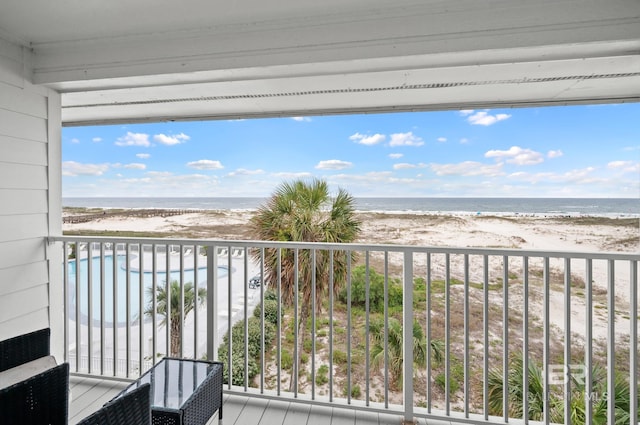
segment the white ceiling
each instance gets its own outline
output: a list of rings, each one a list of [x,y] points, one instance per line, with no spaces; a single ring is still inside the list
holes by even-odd
[[[623,102],[640,100],[640,2],[636,0],[541,0],[534,2],[519,0],[298,0],[294,1],[144,0],[56,0],[3,0],[0,4],[0,37],[21,47],[30,57],[30,80],[62,92],[62,117],[65,125],[170,120],[418,110],[590,102]]]

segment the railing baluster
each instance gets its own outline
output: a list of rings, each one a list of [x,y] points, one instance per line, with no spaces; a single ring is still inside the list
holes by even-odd
[[[389,252],[385,250],[384,255],[384,396],[385,408],[389,408],[389,349],[388,344],[389,334],[388,330],[389,326]]]
[[[427,413],[431,413],[432,406],[431,375],[431,367],[432,357],[431,353],[432,335],[431,317],[432,309],[432,298],[431,300],[432,290],[431,253],[428,251],[426,259],[426,339],[427,349],[426,356],[427,354],[426,363],[426,395]],[[388,326],[388,321],[385,321],[385,333]],[[385,381],[385,390],[388,385]]]
[[[334,320],[333,316],[334,310],[334,293],[333,289],[334,285],[334,257],[335,253],[333,249],[329,249],[330,258],[329,259],[329,286],[330,290],[329,297],[329,402],[333,401],[333,363]]]
[[[87,245],[87,303],[87,358],[88,358],[87,371],[90,375],[93,371],[92,362],[91,360],[93,355],[93,263],[92,258],[93,254],[92,247],[93,243],[89,242]]]
[[[105,344],[106,340],[105,331],[105,300],[106,296],[105,281],[105,244],[103,241],[100,245],[100,374],[105,375]]]
[[[450,416],[450,410],[451,396],[450,398],[451,387],[450,383],[451,377],[451,338],[450,329],[451,323],[450,310],[451,300],[450,287],[451,283],[450,258],[450,254],[446,252],[445,257],[445,304],[444,308],[445,318],[445,392],[444,399],[445,416]],[[410,288],[406,288],[407,291]],[[406,323],[405,326],[409,326]]]
[[[172,315],[168,314],[170,310],[169,305],[171,298],[171,287],[170,283],[171,279],[171,263],[170,259],[171,253],[170,251],[173,247],[173,245],[166,245],[165,258],[165,313],[165,320],[166,350],[165,352],[167,357],[172,356],[171,347],[171,316]],[[155,315],[158,312],[154,312]]]
[[[81,352],[81,302],[82,298],[81,283],[81,275],[82,271],[81,264],[81,251],[79,242],[77,240],[75,244],[76,250],[76,254],[75,263],[76,267],[75,286],[76,286],[75,293],[75,309],[76,331],[76,361],[75,370],[80,372]]]
[[[139,376],[144,372],[144,319],[144,276],[145,274],[144,269],[145,265],[144,258],[144,246],[141,242],[139,246],[139,301],[138,312],[139,334]]]
[[[266,352],[265,339],[265,291],[264,289],[266,284],[264,266],[265,251],[262,247],[260,250],[259,272],[260,280],[260,302],[262,314],[261,315],[261,353],[264,353],[261,357],[260,391],[263,395],[265,391],[265,373],[266,369],[265,356]]]
[[[130,378],[130,370],[131,360],[130,356],[131,350],[131,277],[130,260],[131,262],[130,253],[131,247],[129,243],[125,244],[126,256],[126,263],[125,267],[126,273],[126,281],[125,292],[126,296],[125,307],[126,311],[125,326],[125,332],[126,336],[125,345],[125,357],[126,361],[125,368],[125,376]]]
[[[489,389],[488,385],[489,377],[489,300],[489,295],[488,291],[489,287],[489,274],[488,255],[484,253],[483,258],[483,412],[485,421],[489,420]]]
[[[151,298],[151,312],[152,334],[152,344],[151,354],[152,364],[155,365],[156,364],[157,344],[158,333],[157,332],[157,314],[156,316],[157,308],[157,274],[158,270],[157,265],[157,245],[154,243],[152,246],[152,275]]]
[[[311,300],[312,304],[311,313],[311,343],[312,347],[311,354],[311,399],[315,400],[315,380],[316,375],[315,366],[316,344],[316,289],[317,291],[316,284],[316,269],[317,265],[316,260],[316,250],[312,248],[311,253],[312,280],[311,281],[312,289]],[[304,347],[304,340],[303,345]]]
[[[564,382],[564,424],[571,424],[571,377],[570,373],[572,361],[571,360],[571,274],[571,263],[569,258],[565,258],[564,265],[564,325],[565,329],[564,342],[564,357],[565,369],[567,372]]]
[[[299,250],[296,248],[294,252],[294,328],[294,344],[293,373],[292,380],[294,387],[294,397],[297,398],[298,394],[298,383],[299,369],[298,371],[300,353],[299,352],[299,323],[300,319],[299,314],[299,284],[300,286],[299,277]]]
[[[199,277],[199,250],[200,246],[196,245],[193,245],[193,285],[194,293],[193,320],[194,318],[193,327],[193,336],[194,340],[193,347],[193,358],[198,360],[198,342],[199,322],[198,318],[199,300],[199,290],[200,286]]]
[[[503,339],[502,343],[503,347],[503,417],[506,423],[508,421],[509,413],[509,381],[508,377],[509,371],[509,257],[505,255],[503,258]]]
[[[244,248],[243,262],[244,276],[243,288],[244,298],[243,302],[244,324],[244,363],[245,367],[244,380],[244,387],[245,393],[248,389],[249,353],[249,333],[248,300],[248,262],[246,248]]]
[[[370,258],[369,251],[365,251],[365,256],[365,327],[365,401],[365,405],[369,407],[370,401],[370,340],[369,336],[370,320]]]
[[[464,289],[463,312],[463,319],[464,323],[463,330],[463,335],[464,357],[463,356],[464,380],[463,384],[464,390],[464,417],[469,418],[470,389],[469,386],[469,365],[470,361],[469,346],[469,283],[470,285],[469,276],[469,254],[464,254]],[[431,347],[427,347],[428,350]]]
[[[549,340],[551,336],[550,331],[550,313],[549,309],[550,297],[550,270],[549,257],[544,257],[543,274],[543,420],[545,424],[549,424],[550,420],[550,407],[549,399],[550,395],[549,384],[550,346]]]
[[[345,254],[347,258],[347,331],[346,345],[347,353],[347,403],[351,404],[352,386],[351,374],[352,368],[351,345],[352,336],[351,338],[352,326],[352,313],[351,302],[352,298],[351,279],[351,256],[349,252]]]
[[[638,422],[638,377],[638,313],[638,261],[630,261],[630,307],[630,341],[629,345],[630,349],[630,370],[629,374],[630,396],[630,416],[632,423],[634,420]]]
[[[585,306],[585,380],[585,423],[589,424],[593,423],[593,403],[591,396],[593,393],[593,367],[592,358],[593,336],[593,263],[591,259],[586,259]]]
[[[608,425],[615,425],[615,336],[615,264],[613,260],[609,260],[607,267],[607,286],[608,284],[607,297],[608,324],[607,333],[607,419]]]
[[[403,391],[404,419],[405,423],[412,423],[414,414],[413,367],[413,251],[405,251],[403,259],[403,360]]]
[[[185,320],[185,304],[184,306],[185,298],[185,279],[184,254],[185,246],[181,244],[179,247],[179,271],[180,290],[179,305],[179,325],[180,349],[179,353],[180,357],[184,358],[185,354],[184,353]]]
[[[278,308],[277,337],[277,360],[278,364],[277,373],[277,395],[281,396],[281,380],[282,358],[282,304],[282,257],[281,259],[282,250],[277,248],[276,250],[277,264],[277,303]]]
[[[522,373],[523,407],[523,416],[522,418],[525,424],[529,424],[529,340],[529,268],[528,257],[524,256],[522,260],[523,262],[523,307],[522,311],[523,317],[523,325],[522,330],[523,334],[522,351],[522,359],[523,367]]]
[[[112,289],[113,293],[113,317],[112,321],[113,331],[113,365],[112,363],[113,371],[113,376],[117,376],[117,366],[119,344],[118,343],[119,339],[118,324],[118,280],[117,276],[118,264],[118,257],[117,253],[118,245],[115,241],[112,248],[112,265],[113,287]]]

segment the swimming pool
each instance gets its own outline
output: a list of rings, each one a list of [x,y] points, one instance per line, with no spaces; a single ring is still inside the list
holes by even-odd
[[[94,256],[91,260],[91,279],[89,277],[89,258],[79,259],[80,280],[79,285],[79,294],[76,294],[76,260],[70,260],[68,264],[69,306],[69,318],[75,321],[76,311],[76,302],[79,298],[80,319],[85,322],[89,315],[89,281],[91,280],[91,306],[93,321],[99,322],[101,318],[101,306],[102,290],[100,285],[101,281],[101,257],[104,262],[104,316],[105,324],[112,324],[114,316],[114,278],[113,255],[105,255],[104,257]],[[129,287],[127,292],[126,255],[116,255],[116,290],[117,300],[115,314],[118,324],[126,324],[127,312],[126,306],[127,294],[130,303],[129,316],[130,321],[138,320],[140,307],[140,270],[129,268]],[[198,287],[206,286],[207,270],[206,261],[202,261],[205,265],[199,266],[196,274],[193,267],[184,269],[184,283],[198,281]],[[151,291],[153,280],[153,271],[143,271],[143,312],[151,302]],[[167,271],[156,271],[156,286],[165,285],[167,278]],[[171,269],[169,273],[169,281],[176,280],[180,281],[181,273],[179,269]],[[228,276],[228,268],[224,266],[218,266],[218,277],[222,278]],[[137,257],[131,254],[130,259],[134,264]]]

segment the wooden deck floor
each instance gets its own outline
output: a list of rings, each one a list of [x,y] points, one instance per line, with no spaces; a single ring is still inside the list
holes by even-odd
[[[318,406],[232,395],[224,395],[223,425],[298,425],[303,424],[316,425],[400,425],[400,416]],[[127,383],[123,382],[71,376],[70,380],[71,400],[69,415],[69,424],[74,425],[96,410],[126,387]],[[420,425],[448,425],[450,422],[419,420]],[[217,413],[208,424],[217,425]]]

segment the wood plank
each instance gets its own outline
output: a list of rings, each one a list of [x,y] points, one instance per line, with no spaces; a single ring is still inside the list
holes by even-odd
[[[316,425],[331,425],[331,419],[334,409],[330,407],[324,406],[312,405],[310,411],[309,416],[308,423]]]
[[[331,420],[331,425],[353,425],[355,422],[355,412],[352,410],[340,408],[334,408]]]
[[[3,202],[0,202],[0,216],[4,215],[19,214],[48,213],[47,197],[47,193],[46,189],[35,190],[27,189],[8,189],[0,188],[0,198]]]
[[[281,425],[297,425],[302,423],[306,423],[310,412],[310,405],[307,404],[291,403],[288,409],[285,417]]]
[[[42,142],[25,139],[21,139],[4,135],[0,135],[0,152],[2,152],[2,162],[28,164],[46,166],[47,164],[47,145]]]
[[[277,400],[270,400],[267,409],[261,418],[259,424],[261,425],[282,424],[286,415],[288,407],[290,403],[285,401]]]
[[[46,119],[47,115],[47,101],[45,97],[33,91],[23,89],[23,88],[8,84],[0,83],[0,109],[5,109],[40,118]]]
[[[249,398],[243,409],[238,417],[236,421],[239,424],[258,424],[265,412],[269,404],[269,401],[265,399],[255,398]],[[223,408],[223,421],[226,416],[226,412]]]
[[[359,410],[355,412],[355,425],[378,425],[379,423],[378,417],[378,413],[374,412],[370,412]]]
[[[73,386],[71,383],[76,378],[70,378],[70,383],[71,403],[69,411],[69,424],[73,425],[97,410],[105,403],[113,398],[128,385],[128,383],[116,381],[86,378],[79,382],[75,382]]]
[[[6,136],[38,141],[43,143],[47,141],[47,125],[45,119],[40,118],[5,109],[0,109],[0,133]]]
[[[34,263],[26,264],[0,269],[0,297],[29,288],[40,285],[46,285],[48,282],[48,273],[46,260]]]
[[[229,397],[224,403],[223,408],[223,424],[233,424],[237,423],[238,418],[245,406],[248,400],[248,397],[234,395]]]
[[[0,181],[4,189],[41,189],[45,190],[48,189],[48,183],[46,167],[35,165],[17,164],[0,162]],[[9,198],[8,202],[12,202]]]
[[[46,214],[25,214],[23,215],[12,215],[4,216],[0,222],[0,242],[14,241],[48,236],[48,218]]]

